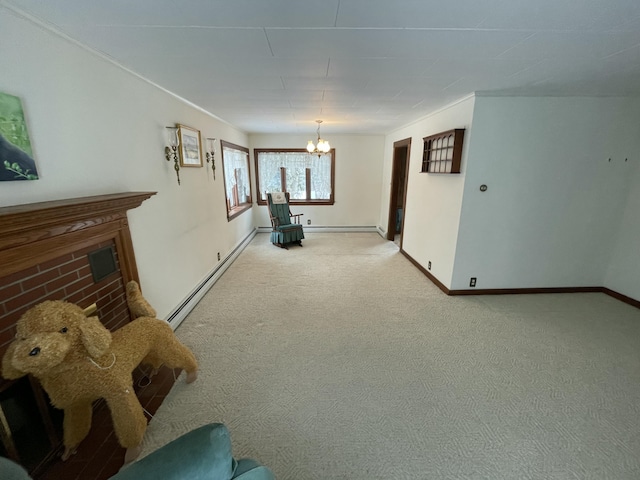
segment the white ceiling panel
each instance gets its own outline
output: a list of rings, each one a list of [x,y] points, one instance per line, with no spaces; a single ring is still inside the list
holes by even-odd
[[[503,0],[494,3],[490,8],[491,14],[486,16],[484,22],[480,25],[482,28],[551,31],[607,31],[620,25],[630,19],[638,16],[639,6],[637,0],[585,0],[573,1],[551,0]]]
[[[225,28],[174,27],[65,27],[66,33],[91,47],[114,57],[150,55],[167,58],[187,56],[218,58],[227,59],[242,56],[272,56],[263,30],[254,28],[229,29]]]
[[[334,27],[339,0],[297,0],[293,1],[283,0],[229,0],[225,1],[213,0],[190,0],[186,1],[166,0],[64,0],[53,1],[32,0],[22,0],[12,3],[17,4],[26,11],[46,19],[50,22],[59,26],[84,26],[88,24],[107,26],[203,26],[226,27],[232,25],[236,27],[275,27],[295,25],[301,27]]]
[[[398,1],[380,0],[341,0],[338,19],[336,26],[343,27],[405,28],[409,27],[420,28],[473,28],[481,24],[490,11],[487,7],[487,3],[496,3],[489,1],[467,0],[449,1],[445,2],[424,0],[402,0]]]
[[[340,58],[359,57],[395,57],[415,59],[460,58],[474,57],[493,58],[521,42],[530,35],[529,33],[504,31],[450,30],[406,29],[292,29],[266,29],[274,56],[291,57],[303,57],[312,52],[317,55]]]
[[[8,10],[36,21],[45,28],[62,33],[247,132],[315,132],[315,119],[322,119],[326,133],[386,133],[476,91],[496,95],[640,95],[640,0],[343,0],[134,0],[0,0],[0,16]],[[12,39],[3,39],[0,30],[0,44],[10,43]]]
[[[531,62],[520,58],[510,59],[505,58],[481,59],[474,58],[458,59],[453,59],[443,58],[436,61],[428,70],[428,76],[437,77],[441,76],[446,77],[478,76],[499,78],[500,77],[508,77],[530,66]]]
[[[383,96],[387,90],[392,90],[396,91],[410,89],[417,91],[421,91],[426,94],[443,89],[460,78],[456,76],[437,76],[439,72],[434,71],[433,76],[427,77],[414,77],[395,79],[390,79],[374,77],[370,77],[367,83],[366,91],[370,93],[376,93]]]
[[[286,89],[299,91],[304,90],[329,90],[356,91],[365,87],[369,78],[363,76],[349,77],[345,79],[338,79],[331,77],[284,77],[283,81]]]
[[[539,32],[500,55],[501,59],[539,60],[545,58],[559,58],[574,61],[599,59],[636,45],[640,44],[640,31],[632,33],[602,33],[580,32]]]
[[[367,77],[388,78],[420,77],[427,76],[436,62],[436,60],[421,60],[415,61],[407,58],[387,57],[367,58],[351,57],[349,58],[331,58],[328,70],[328,75],[338,77],[363,76]]]

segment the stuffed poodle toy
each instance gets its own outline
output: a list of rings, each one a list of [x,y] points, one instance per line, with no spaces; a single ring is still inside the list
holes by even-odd
[[[16,324],[17,334],[5,353],[2,362],[2,375],[8,379],[15,379],[30,373],[37,378],[49,396],[53,406],[64,410],[63,431],[65,451],[62,458],[67,459],[89,432],[92,418],[92,403],[99,398],[104,398],[110,410],[116,435],[121,445],[127,449],[125,464],[137,457],[147,425],[147,421],[133,388],[132,372],[141,363],[151,365],[155,371],[163,364],[170,368],[180,368],[186,371],[188,384],[196,379],[198,365],[193,353],[177,339],[168,323],[155,317],[155,312],[142,296],[136,282],[127,284],[127,298],[130,309],[136,319],[111,333],[96,317],[86,317],[81,307],[64,301],[44,301],[25,312]]]

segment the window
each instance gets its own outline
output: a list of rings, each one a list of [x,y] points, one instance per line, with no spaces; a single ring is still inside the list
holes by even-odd
[[[334,205],[335,165],[335,148],[323,155],[310,154],[304,149],[254,149],[258,194],[258,204],[266,205],[266,193],[277,191],[290,192],[290,204]]]
[[[421,172],[425,173],[460,173],[462,146],[464,135],[464,129],[455,129],[424,138],[423,159]]]
[[[249,166],[249,149],[221,140],[222,153],[221,153],[227,210],[228,221],[252,207],[252,199]]]

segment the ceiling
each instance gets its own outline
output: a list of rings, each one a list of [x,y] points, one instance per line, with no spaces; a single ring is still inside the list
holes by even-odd
[[[640,96],[640,0],[171,0],[0,0],[2,4],[18,9],[235,126],[249,133],[316,133],[315,119],[323,119],[321,133],[370,134],[388,133],[470,94],[557,96]]]

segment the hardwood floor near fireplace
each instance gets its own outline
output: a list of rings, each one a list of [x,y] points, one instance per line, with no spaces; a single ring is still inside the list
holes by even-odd
[[[59,455],[42,469],[41,473],[34,475],[34,480],[105,480],[116,474],[123,465],[125,449],[120,446],[114,433],[110,413],[105,403],[101,402],[94,407],[94,414],[91,431],[78,448],[77,453],[64,462],[60,459]],[[157,375],[152,378],[151,382],[146,386],[146,376],[138,381],[135,389],[141,404],[151,415],[155,413],[170,390],[181,371],[162,367]]]

